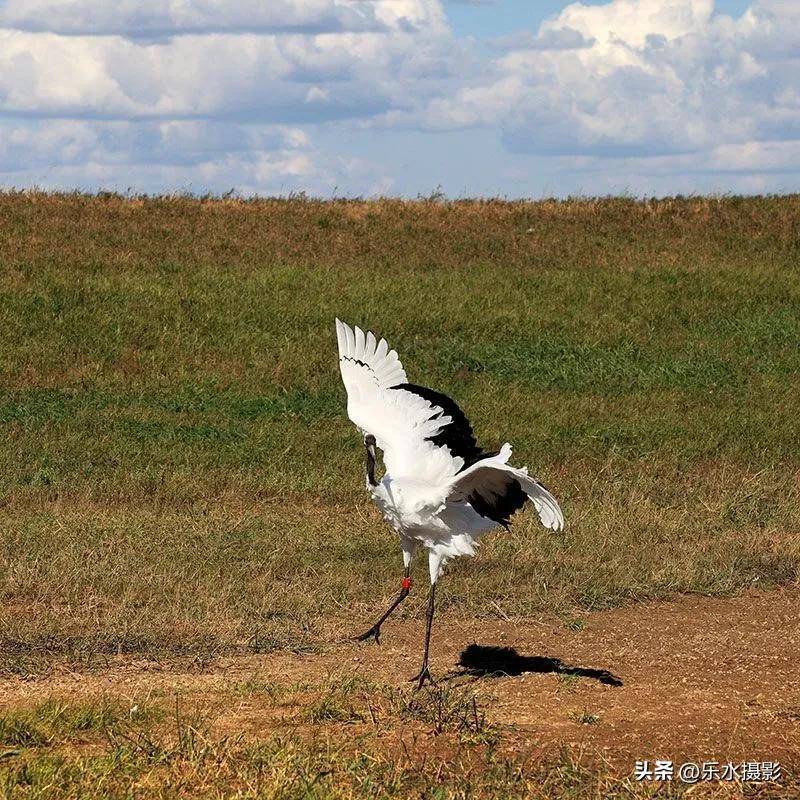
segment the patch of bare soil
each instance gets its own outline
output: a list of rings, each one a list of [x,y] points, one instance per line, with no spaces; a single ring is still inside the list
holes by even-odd
[[[797,589],[750,593],[731,600],[688,595],[672,602],[648,603],[586,615],[579,631],[554,620],[472,621],[444,616],[437,619],[433,639],[433,669],[440,678],[456,682],[471,680],[490,723],[506,726],[511,739],[521,748],[546,751],[561,744],[576,745],[598,752],[627,772],[636,759],[668,758],[677,761],[780,761],[787,771],[800,764],[800,627]],[[107,669],[84,672],[61,671],[39,679],[6,678],[0,681],[0,708],[31,704],[50,696],[111,694],[135,698],[147,693],[222,696],[256,676],[260,684],[318,683],[354,674],[379,682],[406,687],[407,678],[418,670],[424,621],[389,621],[384,627],[381,645],[334,642],[320,654],[304,655],[279,652],[260,656],[220,659],[203,671],[127,658],[112,659]],[[261,709],[257,692],[225,706],[221,721],[229,728],[264,734],[282,722],[276,718],[274,703]],[[496,670],[518,673],[499,677],[484,674]],[[472,675],[464,675],[463,660]]]

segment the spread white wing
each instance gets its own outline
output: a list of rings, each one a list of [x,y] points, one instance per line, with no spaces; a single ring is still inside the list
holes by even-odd
[[[477,445],[469,422],[459,407],[447,396],[409,382],[395,350],[390,350],[384,338],[378,342],[373,334],[349,326],[337,319],[336,324],[341,375],[347,392],[347,415],[363,433],[372,434],[383,453],[385,468],[394,478],[411,477],[420,487],[420,504],[430,506],[431,513],[444,504],[469,504],[482,517],[507,526],[511,515],[529,499],[533,502],[543,525],[551,530],[562,530],[564,523],[563,515],[556,500],[542,484],[528,475],[527,469],[510,467],[511,446],[507,444],[496,454],[485,454]]]
[[[542,484],[530,476],[526,468],[515,468],[507,463],[512,453],[511,446],[507,442],[499,453],[481,459],[457,475],[450,485],[447,497],[448,503],[469,502],[477,512],[507,526],[511,515],[528,499],[532,501],[545,528],[556,531],[563,530],[564,518],[558,502]]]
[[[427,400],[419,392],[439,396],[429,390],[409,384],[404,370],[396,352],[391,350],[384,339],[377,340],[372,332],[365,333],[358,327],[352,328],[337,319],[336,324],[341,375],[347,394],[347,412],[349,417],[362,432],[372,434],[383,453],[386,470],[394,476],[412,475],[420,480],[441,483],[457,472],[465,462],[448,448],[432,441],[453,423],[453,418],[444,412],[443,407]]]

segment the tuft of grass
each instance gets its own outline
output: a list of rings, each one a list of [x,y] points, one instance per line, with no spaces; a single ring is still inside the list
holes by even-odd
[[[121,721],[105,731],[112,750],[116,755],[123,755],[152,765],[173,764],[189,765],[195,769],[201,770],[225,758],[226,753],[237,747],[244,739],[242,734],[217,738],[212,733],[210,716],[194,710],[189,716],[181,712],[180,702],[176,699],[171,725],[166,731],[136,722]]]
[[[255,674],[244,680],[231,684],[231,693],[243,697],[257,697],[278,700],[301,689],[300,683],[287,684],[279,682],[274,679],[267,679]]]
[[[571,631],[576,632],[580,632],[586,628],[586,621],[578,617],[570,617],[572,618],[565,619],[564,622],[565,627]]]
[[[581,680],[580,676],[574,673],[565,672],[557,673],[558,689],[568,692],[574,692],[579,685]]]
[[[364,717],[350,704],[343,702],[342,698],[335,695],[326,695],[310,706],[307,713],[310,721],[316,724],[325,724],[335,722],[349,723],[362,721]]]
[[[427,685],[419,692],[399,693],[394,696],[397,712],[404,719],[423,723],[430,732],[437,736],[445,733],[456,734],[461,742],[488,743],[495,741],[496,736],[494,728],[487,722],[484,710],[479,706],[477,696],[466,687],[448,684]]]
[[[0,715],[0,747],[47,747],[85,739],[93,735],[102,734],[115,725],[135,719],[139,720],[152,719],[158,714],[154,708],[136,703],[126,708],[115,701],[100,698],[86,703],[75,704],[67,700],[51,699],[30,709],[10,711]]]
[[[579,724],[586,725],[595,725],[600,723],[600,716],[584,709],[579,712],[573,712],[569,715],[571,719]]]
[[[352,674],[329,679],[306,709],[305,714],[312,723],[319,725],[334,723],[351,723],[362,722],[371,718],[374,724],[376,720],[370,696],[379,688],[360,676]],[[385,695],[386,690],[384,686],[382,690]]]

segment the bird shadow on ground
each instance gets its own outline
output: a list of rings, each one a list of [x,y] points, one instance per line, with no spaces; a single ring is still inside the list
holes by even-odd
[[[460,672],[456,674],[478,677],[518,676],[528,673],[552,673],[593,679],[605,685],[621,687],[624,681],[607,670],[587,668],[566,664],[559,659],[541,656],[523,656],[512,647],[486,646],[473,643],[463,650],[459,659]]]

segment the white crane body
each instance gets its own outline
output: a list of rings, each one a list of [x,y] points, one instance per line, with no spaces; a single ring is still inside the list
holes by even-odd
[[[433,588],[447,562],[456,556],[473,555],[482,535],[499,526],[508,527],[511,515],[530,501],[537,510],[542,525],[554,531],[562,530],[565,521],[558,503],[549,491],[524,468],[511,467],[512,446],[506,442],[498,453],[486,453],[477,446],[470,424],[460,408],[446,395],[409,383],[396,352],[382,338],[379,342],[373,334],[336,320],[340,370],[347,393],[347,415],[361,431],[367,451],[367,489],[388,523],[399,535],[406,571],[403,588],[406,595],[410,586],[409,569],[413,556],[420,546],[428,551],[431,589],[425,660],[420,676],[427,676],[427,651],[433,607]],[[385,474],[379,482],[374,476],[376,446],[383,452]],[[374,635],[377,640],[382,622],[405,595],[403,593],[382,619],[363,636]]]

